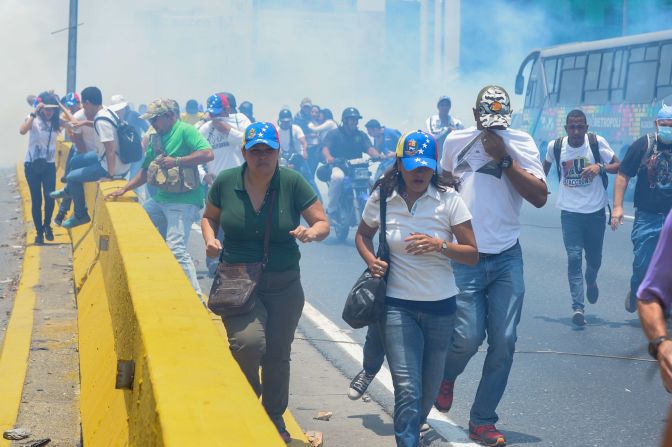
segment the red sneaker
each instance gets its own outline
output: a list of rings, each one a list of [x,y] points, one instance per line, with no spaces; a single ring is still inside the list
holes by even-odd
[[[434,405],[437,410],[444,413],[449,411],[452,406],[453,400],[453,394],[454,386],[455,382],[444,379],[441,383],[439,393],[435,401]]]
[[[469,425],[469,438],[485,446],[505,446],[506,442],[504,436],[496,429],[495,425],[490,424],[477,426],[470,422]]]

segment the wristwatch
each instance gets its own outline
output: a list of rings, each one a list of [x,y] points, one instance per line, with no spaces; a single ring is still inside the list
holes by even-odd
[[[498,164],[499,167],[503,169],[507,169],[507,168],[511,167],[513,161],[511,156],[507,154],[501,158],[499,163]]]
[[[441,244],[441,253],[445,255],[445,250],[447,250],[448,244],[446,240],[443,240]]]
[[[33,112],[32,111],[29,115],[30,117],[34,119],[34,117],[35,119],[37,115]]]
[[[658,349],[660,345],[661,344],[666,340],[671,340],[666,336],[660,336],[650,341],[648,347],[648,351],[651,356],[655,359],[657,360],[658,358]]]

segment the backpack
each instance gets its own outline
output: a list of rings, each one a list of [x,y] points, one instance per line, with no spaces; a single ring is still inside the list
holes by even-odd
[[[556,164],[556,170],[558,178],[559,183],[561,181],[560,158],[562,143],[564,137],[560,137],[555,140],[553,148],[553,151]],[[599,152],[599,146],[596,134],[589,132],[588,135],[589,145],[594,159],[596,163],[599,163],[601,159]],[[600,175],[602,180],[603,187],[607,190],[608,184],[608,178],[607,174],[604,169]]]
[[[113,125],[117,132],[119,147],[118,157],[122,163],[127,164],[142,160],[143,156],[140,136],[134,127],[125,121],[120,119],[112,110],[107,109],[113,118],[113,121],[107,117],[103,116],[95,118],[94,123],[94,128],[98,134],[96,122],[100,120],[106,121]]]

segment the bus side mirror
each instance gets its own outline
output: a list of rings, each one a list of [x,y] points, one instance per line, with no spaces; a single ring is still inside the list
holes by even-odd
[[[519,95],[523,94],[524,88],[524,77],[521,73],[516,76],[515,89],[515,94]]]

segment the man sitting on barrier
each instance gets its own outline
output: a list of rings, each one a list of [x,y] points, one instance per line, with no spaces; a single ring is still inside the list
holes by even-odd
[[[153,223],[167,243],[200,298],[202,294],[198,281],[194,264],[187,247],[192,224],[200,218],[199,211],[204,206],[204,191],[200,183],[197,170],[198,166],[213,160],[214,156],[209,143],[194,126],[178,120],[175,101],[168,99],[159,99],[152,102],[141,118],[148,120],[156,132],[150,140],[142,168],[125,186],[109,194],[106,198],[119,196],[146,183],[148,179],[148,170],[150,180],[159,190],[152,198],[146,201],[143,205]]]

